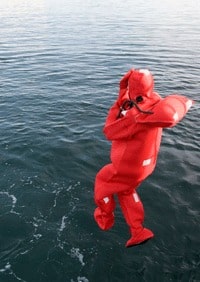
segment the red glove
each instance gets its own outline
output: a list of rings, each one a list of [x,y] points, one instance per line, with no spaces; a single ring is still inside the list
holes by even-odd
[[[120,91],[122,89],[126,89],[128,86],[128,81],[133,69],[132,69],[128,71],[123,77],[120,82]]]
[[[128,88],[128,84],[129,78],[133,70],[134,69],[132,69],[128,71],[123,77],[120,81],[120,85],[119,83],[120,89],[119,91],[118,102],[119,105],[120,107],[123,102],[123,100],[125,100],[129,99],[128,96],[126,97],[127,90]]]

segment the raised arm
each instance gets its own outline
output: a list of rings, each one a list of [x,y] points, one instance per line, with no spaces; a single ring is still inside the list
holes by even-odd
[[[190,99],[186,97],[179,95],[170,95],[165,98],[161,100],[155,105],[153,109],[152,108],[153,114],[151,115],[143,115],[141,114],[136,117],[136,121],[139,123],[147,124],[151,126],[155,126],[164,128],[167,127],[171,127],[175,126],[178,122],[182,120],[194,102]]]

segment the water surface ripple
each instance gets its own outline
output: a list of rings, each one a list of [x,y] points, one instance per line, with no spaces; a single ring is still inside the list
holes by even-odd
[[[200,64],[199,39],[200,29],[200,4],[198,0],[168,0],[164,1],[122,0],[93,1],[69,0],[30,1],[2,0],[0,4],[0,62],[1,66],[0,87],[0,167],[1,171],[0,190],[0,281],[5,282],[89,282],[111,282],[200,281],[200,215],[199,208],[200,192],[199,188],[200,176],[199,162],[200,156],[199,82]],[[100,231],[93,220],[93,186],[95,175],[100,168],[109,161],[110,145],[103,136],[102,127],[108,110],[117,96],[119,80],[125,72],[132,68],[150,68],[155,78],[155,89],[163,97],[172,93],[179,93],[192,98],[196,103],[184,120],[174,128],[165,130],[156,170],[140,187],[139,192],[144,204],[146,213],[145,224],[155,232],[155,238],[144,245],[129,249],[123,247],[130,236],[119,207],[116,211],[116,225],[108,232]]]

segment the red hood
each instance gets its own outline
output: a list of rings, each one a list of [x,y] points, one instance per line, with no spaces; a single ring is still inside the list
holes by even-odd
[[[121,79],[120,84],[120,90],[118,98],[118,105],[121,106],[127,100],[134,100],[143,110],[147,109],[152,106],[160,100],[161,98],[158,93],[154,92],[154,80],[152,75],[149,70],[143,69],[138,70],[132,69]]]
[[[140,69],[142,70],[132,70],[132,72],[129,78],[128,82],[129,94],[129,98],[134,100],[137,98],[135,97],[141,96],[151,98],[151,94],[153,93],[154,84],[154,80],[152,74],[147,70],[146,69],[144,70]]]

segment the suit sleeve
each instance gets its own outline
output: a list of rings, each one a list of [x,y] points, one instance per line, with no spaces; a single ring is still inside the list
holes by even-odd
[[[179,95],[171,95],[161,100],[154,106],[153,110],[152,108],[153,114],[151,115],[143,115],[141,114],[136,117],[136,121],[139,123],[147,124],[147,125],[165,128],[166,127],[172,127],[174,126],[183,119],[194,102],[186,97]]]
[[[103,131],[105,135],[108,140],[112,140],[127,139],[131,137],[134,133],[137,127],[134,114],[133,111],[135,111],[135,109],[131,109],[125,116],[117,119],[118,114],[120,109],[117,102],[111,107],[111,108],[108,114]]]

